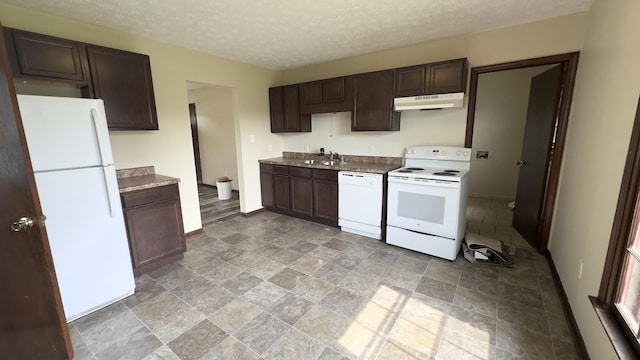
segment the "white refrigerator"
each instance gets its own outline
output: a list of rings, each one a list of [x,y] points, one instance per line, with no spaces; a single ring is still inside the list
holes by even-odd
[[[66,319],[69,322],[133,294],[135,285],[128,243],[109,138],[103,100],[41,96],[17,95],[19,106],[43,212],[47,217],[46,226]]]

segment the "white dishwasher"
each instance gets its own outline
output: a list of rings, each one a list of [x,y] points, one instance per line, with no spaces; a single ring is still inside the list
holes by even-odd
[[[338,174],[338,181],[339,203],[338,212],[339,220],[338,224],[342,231],[348,232],[380,240],[381,236],[382,207],[383,193],[383,178],[381,174],[377,174],[341,171]]]

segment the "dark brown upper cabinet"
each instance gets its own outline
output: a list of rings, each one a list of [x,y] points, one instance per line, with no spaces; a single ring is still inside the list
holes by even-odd
[[[308,114],[304,115],[300,114],[299,97],[299,88],[297,84],[291,85],[269,88],[269,97],[271,124],[271,133],[288,132],[311,132],[311,115]]]
[[[16,78],[24,78],[47,79],[75,83],[83,85],[88,83],[88,75],[84,44],[68,40],[20,30],[5,28],[4,32],[8,51],[13,72]]]
[[[87,45],[87,51],[91,76],[91,80],[94,97],[104,100],[106,113],[110,130],[158,130],[158,125],[149,57],[145,55],[103,47]]]
[[[458,59],[433,63],[395,69],[394,80],[394,97],[426,95],[459,92],[465,92],[468,67],[468,63],[466,58]]]
[[[108,48],[15,29],[4,28],[8,51],[15,78],[25,78],[75,84],[81,88],[82,97],[103,99],[106,113],[109,130],[158,130],[158,125],[149,57],[146,55]]]
[[[398,131],[400,128],[400,113],[393,110],[393,94],[394,74],[393,70],[380,71],[356,75],[354,77],[354,104],[352,114],[352,118],[351,131]]]
[[[300,97],[300,113],[303,114],[329,113],[334,112],[351,111],[353,106],[353,77],[340,77],[303,83],[299,85]]]

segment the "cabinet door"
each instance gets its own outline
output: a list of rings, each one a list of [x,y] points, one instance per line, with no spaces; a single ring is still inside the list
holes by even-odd
[[[327,79],[322,81],[322,85],[323,103],[334,103],[341,102],[345,101],[346,97],[346,78],[339,78]]]
[[[419,65],[403,68],[395,69],[394,80],[395,89],[394,93],[396,97],[419,96],[425,94],[425,85],[426,65]]]
[[[88,45],[87,50],[94,96],[104,100],[109,130],[157,130],[158,126],[149,57],[145,55],[103,47]]]
[[[313,216],[313,202],[312,179],[303,177],[291,176],[290,180],[291,208],[291,212],[297,215],[301,215],[309,217]]]
[[[313,113],[323,102],[323,82],[324,81],[320,80],[299,84],[300,98],[300,105],[301,113],[305,114],[308,113]]]
[[[164,203],[153,204],[148,206],[125,210],[126,220],[130,240],[134,270],[151,264],[167,257],[183,253],[186,249],[182,240],[184,235],[176,219],[180,210],[177,206],[175,202],[162,202]]]
[[[84,45],[81,43],[40,34],[5,28],[5,35],[7,42],[7,47],[15,77],[21,77],[45,79],[83,84],[87,83],[86,56],[84,52]]]
[[[467,59],[459,59],[454,60],[428,64],[427,68],[426,83],[427,84],[425,94],[437,94],[459,92],[464,92],[466,89],[467,63]]]
[[[393,70],[381,71],[357,75],[354,78],[354,108],[352,112],[352,118],[351,131],[398,131],[400,128],[400,113],[393,111]]]
[[[274,204],[275,208],[281,210],[285,211],[289,211],[290,207],[289,200],[290,202],[289,191],[289,176],[287,175],[274,174],[273,178],[274,184]]]
[[[273,174],[261,171],[260,175],[261,195],[262,203],[263,207],[268,208],[272,208],[275,206],[274,195],[274,181]]]
[[[336,225],[338,218],[338,184],[330,181],[316,179],[314,182],[313,192],[315,197],[314,217],[325,220],[331,225]]]
[[[140,190],[121,194],[131,252],[131,257],[135,274],[137,275],[181,258],[186,247],[180,203],[178,185],[173,183],[172,185]]]
[[[353,93],[353,81],[352,77],[340,77],[299,84],[300,98],[300,110],[301,114],[314,114],[347,111],[352,111]]]
[[[311,132],[311,115],[300,115],[298,85],[289,85],[287,86],[269,88],[270,117],[271,119],[271,133],[284,132]]]
[[[311,115],[300,115],[298,85],[289,85],[283,87],[283,97],[284,121],[285,131],[290,132],[309,132],[311,125]]]
[[[314,181],[313,184],[314,208],[313,215],[318,221],[331,226],[337,226],[338,222],[338,194],[337,171],[329,170],[314,169],[313,174]]]
[[[284,115],[283,87],[275,87],[273,88],[269,88],[270,119],[271,123],[271,133],[285,132]]]

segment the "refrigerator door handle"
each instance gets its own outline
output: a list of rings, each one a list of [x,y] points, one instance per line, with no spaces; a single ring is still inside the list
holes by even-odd
[[[105,180],[105,183],[107,194],[109,209],[111,218],[116,218],[116,212],[118,208],[116,199],[113,198],[120,195],[113,193],[113,189],[118,189],[117,179],[114,181],[115,178],[112,176],[110,176],[112,170],[111,167],[103,167],[102,169]]]
[[[100,118],[98,111],[94,108],[91,108],[91,115],[95,128],[97,142],[100,154],[101,162],[103,166],[111,165],[109,153],[109,139],[104,138],[106,135],[108,138],[108,130],[103,128],[103,123]]]

